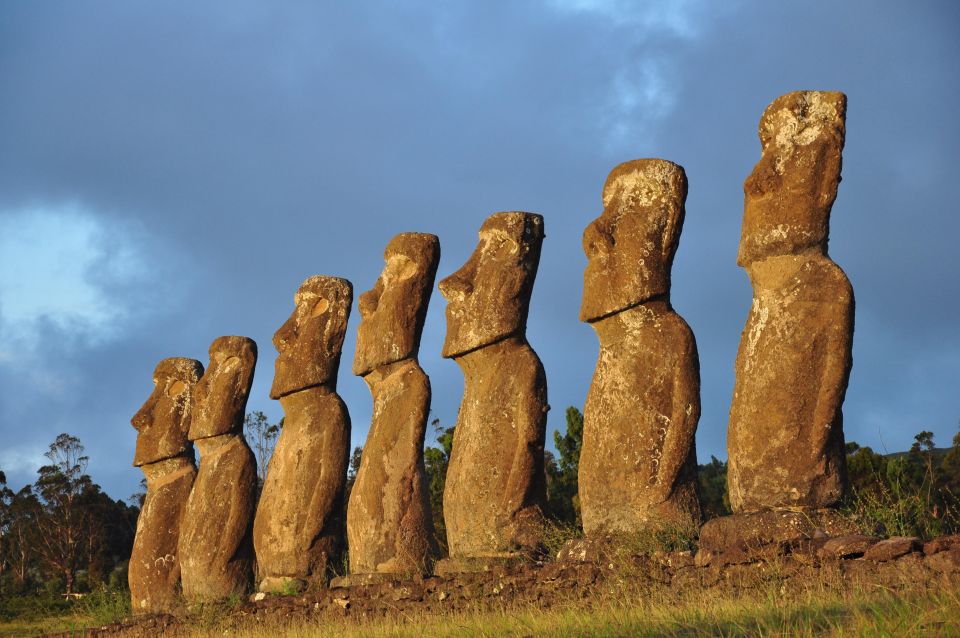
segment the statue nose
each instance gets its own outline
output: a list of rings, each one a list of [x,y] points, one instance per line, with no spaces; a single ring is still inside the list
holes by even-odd
[[[296,337],[296,318],[293,314],[274,334],[273,342],[277,350],[281,352],[286,348],[287,344],[291,342]]]
[[[473,289],[472,282],[458,272],[445,279],[440,282],[439,287],[444,297],[449,301],[462,301],[465,296],[471,293]]]
[[[583,239],[583,249],[588,258],[608,253],[614,244],[612,235],[606,225],[597,219],[585,228]]]

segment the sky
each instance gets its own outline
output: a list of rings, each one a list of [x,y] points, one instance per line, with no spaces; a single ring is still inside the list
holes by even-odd
[[[136,492],[142,474],[131,466],[136,435],[128,421],[152,391],[152,370],[160,359],[177,355],[207,361],[207,347],[218,335],[247,335],[259,343],[260,357],[248,406],[278,421],[283,411],[268,396],[276,353],[270,339],[293,309],[293,293],[306,277],[317,274],[347,277],[358,294],[372,287],[383,265],[382,250],[393,235],[408,231],[437,233],[443,250],[437,280],[457,270],[472,253],[482,220],[498,210],[527,210],[544,215],[546,235],[526,333],[546,368],[550,405],[548,432],[564,427],[564,408],[583,405],[599,350],[595,333],[577,319],[586,260],[580,241],[584,227],[599,214],[606,173],[625,160],[658,156],[684,165],[689,182],[685,225],[674,267],[672,302],[696,334],[701,362],[702,415],[696,439],[699,459],[724,458],[735,354],[751,301],[750,281],[735,263],[743,210],[742,184],[761,154],[756,128],[765,106],[782,93],[800,89],[843,90],[849,98],[843,179],[832,215],[830,255],[848,274],[856,294],[854,363],[843,414],[846,437],[880,451],[906,450],[919,430],[933,431],[937,445],[948,446],[960,423],[959,217],[955,202],[960,92],[960,4],[949,2],[722,1],[637,2],[605,0],[350,2],[0,2],[0,467],[14,488],[33,481],[49,445],[61,431],[80,437],[90,458],[89,473],[116,499]],[[445,300],[434,291],[419,357],[433,384],[433,417],[452,426],[462,392],[462,373],[453,361],[441,359]],[[371,415],[371,398],[364,382],[350,373],[359,314],[353,309],[337,389],[351,411],[354,445],[363,445]]]

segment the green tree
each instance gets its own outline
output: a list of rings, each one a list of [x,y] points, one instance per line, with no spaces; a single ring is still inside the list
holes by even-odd
[[[50,571],[61,576],[64,580],[67,594],[73,593],[76,574],[87,549],[89,537],[92,532],[93,513],[86,508],[82,496],[93,484],[85,471],[90,458],[84,454],[84,447],[76,437],[63,433],[58,436],[45,455],[52,463],[39,468],[35,488],[43,507],[36,512],[35,523],[38,541],[36,549],[42,561]]]
[[[10,510],[14,496],[14,493],[8,488],[5,473],[0,469],[0,596],[3,596],[3,585],[9,564],[10,557],[9,544]]]
[[[245,438],[249,441],[255,455],[257,463],[258,487],[257,491],[258,497],[266,478],[269,462],[274,450],[283,425],[283,418],[277,424],[269,424],[267,415],[261,411],[255,411],[245,415],[244,424]]]
[[[552,436],[560,458],[555,458],[548,451],[545,455],[545,469],[547,477],[547,504],[550,515],[557,520],[577,525],[581,523],[578,487],[579,460],[582,446],[583,426],[583,414],[575,407],[571,406],[566,409],[566,431],[562,434],[556,430]]]
[[[346,481],[345,498],[345,503],[349,501],[349,497],[356,480],[362,458],[363,446],[358,446],[353,449],[349,462]]]
[[[711,462],[698,466],[698,478],[701,497],[701,504],[705,519],[727,515],[731,513],[727,488],[727,463],[719,460],[715,456],[711,456]]]
[[[437,436],[438,447],[427,447],[424,451],[425,470],[427,475],[429,499],[434,526],[435,538],[438,547],[444,556],[447,552],[446,530],[443,509],[443,494],[445,486],[446,475],[452,449],[454,433],[454,427],[442,428],[439,419],[434,419],[431,424]]]
[[[952,438],[952,445],[944,457],[940,466],[943,478],[944,488],[955,497],[960,497],[960,431]]]

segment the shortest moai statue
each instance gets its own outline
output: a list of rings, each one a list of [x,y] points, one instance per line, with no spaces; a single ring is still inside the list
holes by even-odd
[[[526,321],[544,235],[543,217],[527,212],[500,212],[489,217],[480,228],[478,246],[464,267],[438,284],[448,303],[446,310],[447,330],[442,355],[455,360],[465,376],[464,393],[457,420],[443,499],[451,571],[469,570],[473,559],[512,558],[540,549],[545,501],[544,444],[548,406],[546,377],[540,360],[525,338]]]
[[[699,360],[693,331],[670,304],[671,269],[682,229],[687,182],[682,166],[660,159],[643,159],[622,163],[611,171],[603,190],[603,213],[584,230],[583,247],[588,258],[580,318],[595,330],[601,343],[598,361],[585,406],[578,483],[583,526],[585,535],[631,533],[667,525],[697,527],[701,521],[694,439],[700,413]]]
[[[365,380],[373,397],[373,418],[346,513],[351,575],[378,574],[413,575],[427,573],[435,556],[434,533],[428,497],[423,447],[431,397],[429,378],[420,367],[417,358],[422,331],[440,256],[439,240],[434,234],[403,233],[392,239],[384,250],[385,268],[373,288],[359,297],[359,309],[361,316],[353,372]]]
[[[818,529],[832,533],[843,527],[839,515],[830,509],[842,499],[847,483],[841,409],[852,364],[854,301],[852,286],[843,271],[827,255],[830,213],[838,191],[845,134],[846,97],[840,92],[798,91],[779,97],[767,107],[760,121],[761,158],[744,184],[744,219],[737,263],[747,270],[753,289],[753,299],[736,358],[736,374],[728,433],[728,488],[733,516],[710,520],[701,531],[701,550],[716,552],[732,542],[754,544],[777,542]]]
[[[193,447],[188,438],[194,388],[204,372],[200,361],[184,358],[169,358],[158,362],[153,375],[154,391],[130,422],[138,433],[133,465],[143,470],[147,485],[146,493],[137,522],[136,533],[128,569],[128,578],[133,614],[169,612],[175,605],[180,591],[180,562],[177,548],[183,514],[196,476]]]
[[[251,532],[256,494],[256,461],[243,436],[245,410],[257,359],[257,346],[253,340],[238,335],[217,338],[211,345],[209,366],[195,388],[189,435],[200,453],[199,470],[187,504],[179,540],[183,593],[188,602],[219,600],[249,592],[253,574],[253,555]]]
[[[289,318],[275,333],[273,340],[278,354],[270,397],[279,400],[285,414],[283,427],[269,464],[254,524],[254,540],[259,572],[259,590],[267,592],[298,590],[310,585],[324,586],[343,549],[344,499],[351,435],[351,424],[347,408],[335,390],[345,333],[352,303],[352,284],[338,277],[314,276],[303,282],[294,296],[295,306]]]

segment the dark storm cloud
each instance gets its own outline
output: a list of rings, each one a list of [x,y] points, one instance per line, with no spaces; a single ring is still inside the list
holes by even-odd
[[[36,454],[62,430],[77,434],[87,446],[95,478],[117,497],[132,493],[140,476],[129,467],[134,438],[128,420],[149,393],[152,368],[162,356],[191,356],[206,361],[206,347],[219,334],[246,334],[258,340],[260,360],[250,406],[280,417],[279,407],[266,399],[275,355],[269,338],[292,309],[292,295],[303,278],[316,273],[346,276],[360,293],[371,286],[382,266],[382,248],[396,232],[413,230],[438,233],[444,250],[439,277],[455,271],[471,253],[482,218],[497,210],[524,209],[545,214],[547,235],[529,323],[529,338],[545,362],[550,386],[551,427],[561,427],[565,405],[583,403],[598,348],[591,330],[576,321],[584,263],[579,233],[599,211],[602,181],[612,165],[635,157],[662,156],[685,165],[690,182],[687,222],[675,268],[674,302],[698,334],[705,404],[698,441],[701,457],[723,456],[733,359],[751,298],[746,275],[734,265],[742,210],[742,182],[759,156],[756,126],[764,106],[782,92],[802,88],[841,89],[850,95],[844,177],[834,214],[831,253],[850,275],[858,295],[855,365],[845,414],[848,438],[901,450],[922,426],[946,444],[956,427],[958,362],[955,237],[960,223],[951,213],[948,170],[960,137],[952,112],[959,92],[950,61],[957,59],[957,12],[949,3],[899,7],[864,3],[734,4],[678,3],[665,10],[636,8],[632,3],[574,1],[543,3],[346,3],[321,9],[311,3],[25,3],[4,6],[0,34],[0,215],[72,205],[98,221],[103,236],[90,250],[132,252],[126,268],[107,269],[91,257],[81,279],[117,312],[111,329],[85,338],[49,318],[31,327],[35,346],[11,346],[0,320],[0,438],[9,454]],[[463,382],[455,363],[439,359],[444,301],[435,293],[423,339],[422,361],[433,382],[435,416],[452,424]],[[352,412],[355,444],[362,444],[370,414],[369,393],[349,372],[358,317],[353,315],[339,387]],[[0,318],[15,302],[0,297]]]

